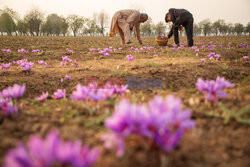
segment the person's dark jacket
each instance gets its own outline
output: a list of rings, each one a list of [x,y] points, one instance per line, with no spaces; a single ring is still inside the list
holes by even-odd
[[[169,13],[171,16],[171,21],[173,24],[173,28],[172,26],[171,30],[168,35],[168,38],[170,38],[173,34],[174,29],[178,29],[179,26],[184,22],[183,17],[181,17],[182,15],[187,13],[188,14],[192,16],[192,15],[188,10],[184,9],[179,9],[171,8],[170,10],[169,8]],[[167,19],[167,15],[166,18],[164,19]]]

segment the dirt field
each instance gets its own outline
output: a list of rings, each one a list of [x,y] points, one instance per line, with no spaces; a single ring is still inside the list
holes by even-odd
[[[117,158],[113,152],[105,150],[99,138],[107,130],[103,124],[105,119],[112,114],[115,105],[123,98],[127,98],[136,103],[146,103],[156,94],[164,96],[173,94],[182,99],[185,108],[192,110],[192,117],[196,122],[196,127],[184,136],[179,146],[167,155],[168,167],[250,167],[250,161],[250,74],[250,58],[246,61],[242,56],[250,56],[250,47],[239,48],[240,43],[250,44],[250,37],[195,37],[195,45],[199,47],[198,53],[187,48],[174,51],[172,45],[167,48],[157,46],[153,37],[143,38],[144,46],[151,46],[156,48],[150,50],[136,51],[131,50],[130,47],[141,48],[134,37],[132,45],[121,47],[118,37],[111,39],[103,37],[10,37],[0,36],[0,49],[12,49],[11,53],[0,52],[0,64],[14,61],[25,58],[35,63],[30,72],[24,72],[18,69],[16,65],[12,65],[10,69],[0,71],[0,90],[17,83],[26,85],[26,91],[22,99],[23,106],[18,116],[5,119],[0,124],[0,164],[2,164],[7,150],[14,147],[18,141],[26,142],[30,135],[37,134],[44,136],[52,129],[56,128],[60,132],[63,139],[81,139],[83,143],[92,147],[98,147],[102,150],[101,155],[94,167],[131,167],[135,166],[146,167],[160,167],[160,160],[157,152],[152,151],[141,141],[132,137],[127,140],[125,157]],[[134,77],[138,79],[162,79],[163,83],[162,89],[132,89],[124,95],[115,97],[110,100],[95,102],[90,101],[82,102],[74,102],[69,97],[79,82],[85,86],[89,77],[94,77],[99,80],[105,81],[111,78],[122,79],[126,82],[126,77]],[[198,78],[209,79],[216,79],[217,76],[223,77],[230,82],[235,83],[235,87],[227,90],[228,96],[215,104],[205,101],[204,94],[196,89],[195,84]],[[44,102],[38,102],[35,98],[41,95],[42,91],[48,91],[51,96],[58,88],[67,90],[67,98],[60,100],[54,100],[50,98]],[[89,52],[90,48],[100,49],[108,47],[117,48],[115,52],[110,52],[110,56],[104,56],[96,52]],[[70,65],[60,66],[62,56],[68,55],[73,60],[77,60],[78,67]],[[207,55],[211,52],[221,54],[220,60],[208,60]],[[222,48],[217,47],[210,51],[202,49],[203,42],[207,45],[222,45]],[[38,64],[37,60],[43,60],[47,62],[49,69]],[[129,54],[133,55],[135,61],[131,62],[125,57]],[[244,108],[249,111],[244,115],[236,116]],[[60,81],[66,74],[72,77],[67,81]],[[29,53],[18,53],[17,50],[23,48],[29,51]],[[31,49],[40,49],[41,53],[31,53]],[[67,53],[66,48],[73,50],[73,54]],[[185,42],[187,38],[181,38],[181,42]],[[206,62],[201,62],[201,58],[206,58]],[[231,48],[226,47],[230,41]],[[172,38],[168,44],[174,43]],[[123,50],[117,50],[120,46]]]

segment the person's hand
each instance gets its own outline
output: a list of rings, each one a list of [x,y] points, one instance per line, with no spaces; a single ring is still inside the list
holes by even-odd
[[[183,30],[183,26],[181,25],[177,28],[181,31]]]

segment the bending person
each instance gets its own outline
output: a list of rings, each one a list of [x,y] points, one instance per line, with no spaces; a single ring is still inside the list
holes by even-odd
[[[193,21],[194,23],[193,15],[188,11],[184,9],[177,9],[171,8],[168,13],[167,13],[165,17],[165,20],[168,24],[168,22],[172,21],[173,25],[170,32],[169,31],[168,38],[170,38],[174,33],[174,38],[175,44],[179,46],[179,38],[178,29],[181,29],[183,25],[185,28],[186,33],[188,42],[188,46],[191,47],[193,46]]]
[[[139,11],[135,10],[119,10],[121,11],[117,11],[112,18],[112,19],[109,36],[112,37],[116,35],[118,30],[121,38],[121,42],[124,46],[125,42],[126,44],[130,44],[131,43],[130,38],[130,31],[132,31],[134,26],[135,28],[135,30],[136,36],[140,44],[142,44],[142,41],[140,35],[140,23],[143,23],[147,21],[148,17],[148,15],[144,13],[140,13]]]

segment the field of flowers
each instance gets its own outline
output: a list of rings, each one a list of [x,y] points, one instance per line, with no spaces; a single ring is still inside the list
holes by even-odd
[[[38,167],[61,166],[86,167],[90,166],[99,167],[128,167],[132,166],[149,167],[155,166],[180,167],[209,167],[213,166],[228,167],[250,167],[250,46],[250,37],[195,37],[195,47],[187,48],[186,38],[181,38],[181,45],[176,47],[171,39],[167,47],[158,47],[153,37],[145,37],[141,46],[134,38],[131,45],[121,46],[118,37],[110,39],[106,37],[9,37],[1,36],[0,43],[0,166],[9,167]]]

